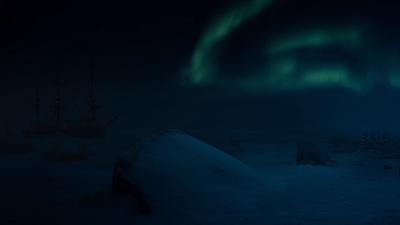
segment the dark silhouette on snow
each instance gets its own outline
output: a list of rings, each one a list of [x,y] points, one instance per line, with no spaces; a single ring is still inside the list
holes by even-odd
[[[125,178],[124,179],[123,173],[128,171],[130,168],[130,162],[126,159],[122,157],[118,157],[114,165],[112,180],[112,193],[114,194],[133,197],[137,203],[137,209],[139,213],[144,214],[148,214],[152,212],[151,208],[144,199],[145,195],[139,188],[137,185]]]
[[[333,162],[330,158],[327,152],[320,148],[316,143],[304,141],[297,144],[297,149],[296,162],[302,163],[304,164],[308,164],[325,165],[332,164]]]
[[[367,140],[369,137],[368,133],[365,132],[362,134],[362,138],[363,140]]]
[[[375,139],[375,133],[373,131],[370,136],[370,139],[373,140]]]

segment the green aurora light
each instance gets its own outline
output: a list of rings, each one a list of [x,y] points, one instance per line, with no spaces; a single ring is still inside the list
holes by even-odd
[[[214,68],[213,58],[218,45],[227,35],[242,24],[247,20],[258,13],[272,1],[270,0],[252,0],[232,8],[229,10],[213,23],[207,29],[197,45],[192,57],[190,65],[187,71],[185,71],[183,75],[185,79],[189,81],[189,83],[196,84],[209,83],[213,81],[214,76],[213,72]]]
[[[303,31],[300,33],[292,33],[289,35],[282,37],[275,38],[276,40],[268,44],[266,49],[268,54],[271,55],[281,53],[287,51],[293,51],[294,49],[298,49],[302,47],[314,47],[316,48],[334,44],[343,46],[351,48],[360,48],[363,44],[363,31],[359,28],[346,28],[334,29],[314,28],[314,30]]]
[[[230,80],[217,75],[222,71],[218,71],[218,51],[225,38],[235,29],[254,16],[272,2],[267,0],[253,0],[232,8],[209,26],[195,48],[189,66],[184,72],[182,77],[186,84],[193,85],[206,85],[210,84],[234,88],[246,91],[275,92],[333,86],[346,88],[361,94],[373,89],[375,84],[382,81],[396,88],[400,88],[400,68],[400,55],[395,51],[391,51],[377,40],[372,28],[366,24],[341,25],[334,26],[305,28],[301,30],[288,30],[282,34],[274,34],[267,37],[263,47],[259,50],[265,57],[265,63],[262,69],[255,74],[243,75],[240,79]],[[334,58],[330,63],[320,62],[318,55],[310,59],[304,56],[302,50],[306,49],[312,52],[321,51],[328,47],[336,47],[358,59],[361,63],[363,69],[359,71],[353,71],[351,62],[347,62],[346,59]]]

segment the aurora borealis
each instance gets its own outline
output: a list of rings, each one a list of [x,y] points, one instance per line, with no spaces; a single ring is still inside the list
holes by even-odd
[[[186,84],[199,85],[214,85],[248,91],[276,92],[305,89],[319,87],[341,87],[359,93],[364,93],[373,89],[377,85],[383,84],[392,88],[399,88],[400,76],[397,69],[400,64],[399,44],[393,41],[399,35],[395,28],[395,11],[398,7],[391,4],[379,4],[372,1],[348,3],[341,1],[327,1],[317,4],[313,1],[263,1],[253,0],[230,6],[217,17],[204,32],[197,44],[188,67],[183,73],[182,77]],[[253,68],[246,67],[246,62],[252,62]],[[241,51],[244,47],[248,50]]]
[[[250,129],[282,131],[327,130],[343,130],[356,129],[364,131],[373,129],[396,130],[400,125],[397,119],[400,114],[400,34],[400,5],[394,1],[350,0],[258,0],[129,1],[117,0],[110,2],[87,0],[38,1],[17,0],[0,3],[0,91],[7,110],[0,111],[0,121],[11,126],[22,126],[32,121],[33,116],[26,116],[26,111],[31,110],[35,84],[39,83],[43,116],[52,114],[53,88],[52,84],[55,68],[54,56],[58,56],[62,62],[61,76],[65,86],[62,90],[63,100],[71,118],[79,117],[85,110],[84,100],[87,95],[88,58],[93,54],[96,62],[96,94],[100,105],[99,116],[107,118],[121,111],[128,111],[126,120],[120,126],[148,129],[168,128],[193,129]]]
[[[212,79],[213,69],[210,60],[215,53],[216,49],[226,36],[230,34],[233,30],[241,25],[253,16],[260,12],[271,0],[254,0],[245,2],[234,6],[225,13],[220,16],[217,20],[208,27],[199,42],[193,54],[190,67],[185,75],[190,76],[189,80],[194,83],[200,83],[207,82]]]

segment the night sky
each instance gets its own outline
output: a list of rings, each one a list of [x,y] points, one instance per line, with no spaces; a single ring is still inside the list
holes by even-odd
[[[9,0],[0,2],[0,26],[1,122],[8,126],[22,127],[34,121],[33,101],[36,86],[41,100],[43,114],[51,118],[51,106],[54,99],[54,86],[51,82],[55,78],[57,60],[60,64],[60,75],[65,85],[62,89],[63,104],[66,109],[66,117],[74,118],[86,112],[84,102],[88,97],[90,59],[95,62],[97,100],[102,107],[99,111],[99,117],[107,119],[121,112],[126,112],[116,126],[120,128],[154,129],[175,128],[184,130],[207,129],[252,130],[290,132],[351,131],[398,131],[400,126],[400,5],[394,1],[295,0],[173,1],[80,1],[76,0],[42,1]]]

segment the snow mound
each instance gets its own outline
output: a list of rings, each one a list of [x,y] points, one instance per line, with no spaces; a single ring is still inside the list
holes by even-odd
[[[121,157],[131,162],[127,171],[122,175],[127,179],[136,184],[146,195],[146,199],[156,213],[168,212],[171,216],[171,211],[178,214],[179,218],[184,219],[188,215],[193,220],[197,212],[202,218],[205,210],[210,213],[215,212],[214,217],[224,212],[228,215],[235,215],[235,212],[250,212],[254,210],[257,200],[256,196],[259,191],[264,189],[264,184],[256,172],[241,162],[220,150],[182,132],[177,130],[168,130],[168,131],[152,136],[137,144],[134,150],[125,152]]]

